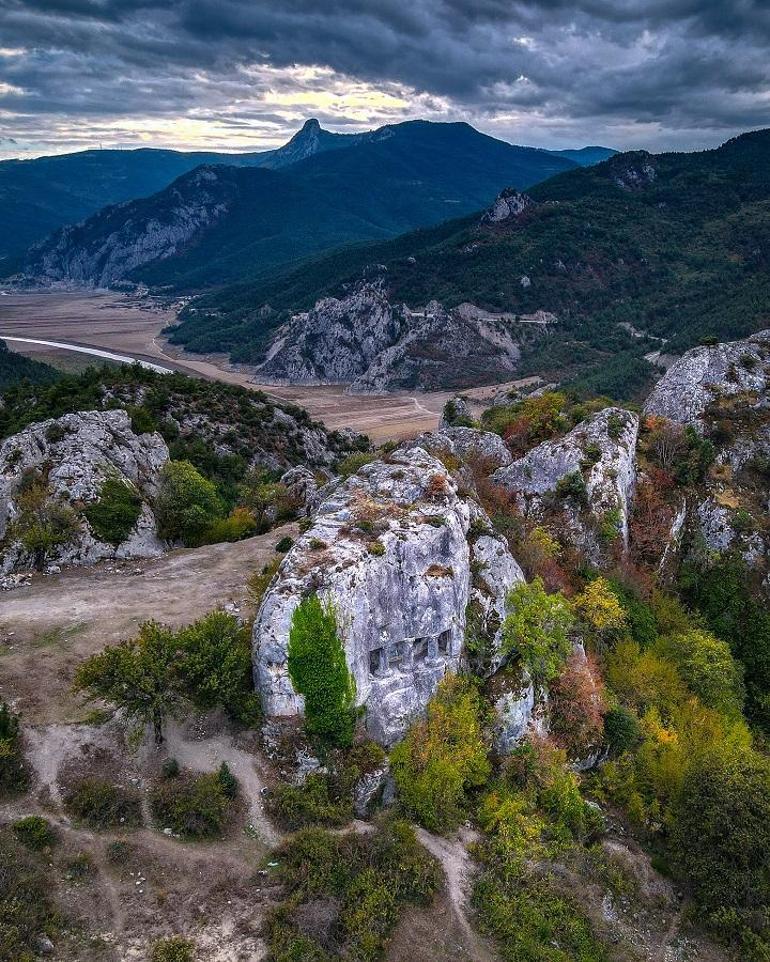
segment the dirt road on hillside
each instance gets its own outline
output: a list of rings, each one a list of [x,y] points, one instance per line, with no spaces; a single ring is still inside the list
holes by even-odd
[[[454,392],[435,392],[416,394],[356,395],[346,394],[343,385],[304,386],[274,386],[254,384],[251,370],[245,366],[232,365],[225,355],[189,355],[166,343],[159,332],[175,320],[175,312],[147,300],[114,293],[74,292],[21,293],[0,297],[0,335],[35,338],[62,342],[120,353],[195,375],[264,391],[277,399],[300,405],[331,429],[349,428],[369,435],[375,443],[412,437],[421,432],[435,429],[443,405]],[[68,353],[44,346],[14,343],[10,347],[30,356],[57,363]],[[480,411],[504,385],[465,389],[463,393],[476,400]],[[510,382],[510,386],[538,382],[537,378]],[[69,351],[68,364],[74,355]]]

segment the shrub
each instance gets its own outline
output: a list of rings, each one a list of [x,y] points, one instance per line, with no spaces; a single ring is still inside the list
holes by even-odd
[[[9,541],[18,540],[26,551],[31,555],[34,566],[39,570],[43,569],[48,559],[60,548],[72,542],[79,528],[77,516],[68,503],[51,498],[49,494],[47,480],[38,473],[32,473],[23,478],[17,498],[18,514],[8,526],[6,537]]]
[[[624,609],[611,585],[603,578],[599,577],[590,582],[581,593],[572,600],[572,610],[597,638],[603,638],[625,626],[626,618]]]
[[[186,696],[195,706],[204,711],[222,706],[233,718],[247,724],[253,724],[260,716],[259,700],[253,687],[250,632],[248,626],[241,625],[233,615],[217,609],[177,633],[176,646],[179,656],[175,683],[179,689],[180,696]]]
[[[179,935],[158,940],[153,944],[150,958],[151,962],[194,962],[195,956],[194,943]]]
[[[559,745],[563,747],[571,757],[576,758],[601,744],[603,737],[603,717],[605,709],[604,689],[598,668],[591,658],[574,653],[568,659],[562,672],[549,686],[551,709],[551,730]]]
[[[542,579],[538,577],[528,584],[520,583],[510,591],[507,601],[509,612],[503,624],[503,649],[505,653],[519,655],[535,681],[539,683],[547,682],[556,676],[571,650],[568,633],[574,622],[568,602],[560,593],[548,594],[545,590]]]
[[[232,812],[232,801],[219,773],[192,775],[183,773],[175,778],[162,780],[153,787],[150,794],[150,805],[154,816],[162,827],[169,827],[175,834],[188,838],[199,839],[221,837]]]
[[[75,818],[95,829],[105,829],[111,827],[134,827],[142,822],[141,799],[138,791],[120,786],[101,778],[87,777],[75,782],[67,791],[64,798],[65,809]]]
[[[285,536],[278,541],[275,547],[275,550],[280,553],[286,553],[294,546],[294,541],[291,537]]]
[[[236,542],[255,534],[258,529],[257,521],[252,511],[245,507],[240,506],[234,508],[226,518],[217,519],[211,523],[200,537],[201,543],[212,544],[223,542]]]
[[[7,704],[0,699],[0,797],[18,793],[25,789],[27,784],[27,773],[25,765],[18,717],[11,712]]]
[[[27,848],[34,851],[50,847],[56,842],[56,832],[49,822],[43,817],[33,815],[21,818],[12,823],[12,829],[18,840]]]
[[[99,540],[117,546],[126,540],[134,529],[141,513],[141,498],[132,485],[126,480],[111,477],[105,480],[100,490],[98,500],[84,508],[83,512],[92,530]]]
[[[202,476],[189,461],[169,461],[162,470],[159,489],[155,504],[155,513],[160,537],[172,542],[181,541],[188,546],[199,543],[207,529],[223,512],[223,505],[214,484]]]
[[[295,689],[305,697],[305,724],[309,734],[332,746],[346,746],[352,743],[354,724],[354,705],[355,693],[354,682],[348,668],[344,649],[338,635],[335,612],[331,606],[324,607],[317,595],[313,594],[301,602],[294,612],[290,629],[288,649],[288,671]]]
[[[0,962],[30,962],[37,957],[37,944],[41,934],[55,937],[58,926],[61,921],[50,900],[51,882],[43,872],[39,861],[28,851],[7,831],[0,831]]]
[[[614,753],[620,754],[638,744],[641,738],[641,728],[638,719],[634,713],[620,705],[609,710],[604,717],[604,731],[607,744]]]
[[[357,473],[359,469],[365,465],[374,461],[377,457],[376,453],[370,452],[353,452],[341,460],[336,467],[337,473],[344,478],[349,477]]]
[[[439,887],[441,876],[438,866],[416,839],[412,827],[403,821],[389,820],[370,834],[332,835],[319,829],[303,829],[290,838],[277,852],[281,875],[287,891],[286,901],[268,918],[267,929],[271,957],[282,962],[330,962],[336,958],[373,962],[381,957],[389,935],[402,908],[408,903],[425,904]]]
[[[482,729],[481,701],[477,690],[469,680],[448,674],[440,683],[435,694],[428,703],[425,719],[415,723],[404,738],[391,752],[391,763],[401,802],[410,815],[430,830],[447,831],[457,826],[464,816],[469,800],[469,793],[484,784],[491,771]]]
[[[585,480],[580,472],[576,471],[561,478],[557,483],[555,488],[555,492],[558,497],[565,499],[571,498],[579,504],[584,505],[588,504],[588,498]]]
[[[350,798],[332,798],[328,776],[318,773],[311,773],[306,779],[303,785],[278,784],[267,798],[267,810],[282,828],[292,831],[310,825],[320,825],[326,827],[340,826],[345,824],[353,817],[353,808]]]

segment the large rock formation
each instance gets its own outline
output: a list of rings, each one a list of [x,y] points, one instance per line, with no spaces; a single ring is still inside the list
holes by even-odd
[[[6,439],[0,447],[0,572],[4,574],[37,565],[86,564],[108,557],[145,557],[159,555],[165,547],[157,537],[155,520],[148,501],[156,493],[161,469],[169,457],[167,446],[158,434],[135,435],[128,414],[122,410],[83,412],[37,423]],[[123,543],[116,546],[97,539],[82,510],[99,499],[102,487],[107,479],[117,479],[130,486],[142,500],[137,524]],[[42,555],[36,533],[49,531],[51,543]]]
[[[702,548],[718,554],[737,551],[750,567],[765,573],[770,569],[770,541],[767,537],[768,519],[767,480],[770,469],[770,401],[768,397],[770,354],[770,331],[762,331],[743,340],[693,349],[685,353],[657,384],[644,406],[645,416],[672,422],[668,430],[675,442],[677,429],[692,428],[713,448],[713,462],[701,484],[689,491],[679,510],[679,529],[666,547],[666,563],[679,547]]]
[[[468,304],[450,312],[434,300],[418,311],[389,301],[381,281],[362,283],[343,297],[320,299],[311,311],[295,315],[278,332],[257,372],[257,380],[268,382],[346,383],[353,392],[374,392],[413,389],[424,390],[506,380],[516,369],[520,352],[508,322],[470,309]],[[462,357],[462,366],[458,367],[457,358]]]
[[[481,224],[495,224],[517,218],[523,213],[535,206],[535,202],[526,194],[520,192],[514,188],[508,187],[500,193],[493,204],[482,216]]]
[[[637,416],[621,408],[607,408],[578,425],[564,437],[544,442],[507,467],[502,467],[492,475],[492,482],[512,493],[524,515],[539,521],[558,515],[560,535],[570,541],[594,563],[600,564],[605,559],[608,547],[619,537],[624,547],[628,545],[628,521],[635,480],[635,452],[639,423]]]
[[[458,669],[464,654],[466,620],[471,610],[493,649],[499,641],[506,591],[523,576],[504,542],[495,535],[481,508],[472,499],[458,495],[457,485],[443,464],[420,447],[394,452],[385,460],[371,463],[329,493],[317,511],[313,524],[286,556],[263,601],[253,629],[255,676],[267,716],[291,716],[303,712],[303,698],[293,689],[287,666],[288,637],[293,614],[301,599],[314,591],[333,603],[350,670],[355,678],[357,703],[366,706],[366,724],[371,735],[387,745],[399,737],[425,705],[445,671]]]
[[[768,384],[767,366],[770,362],[770,329],[753,335],[747,339],[714,345],[697,347],[685,353],[682,358],[671,366],[652,391],[644,406],[644,414],[664,417],[671,421],[692,426],[702,433],[704,429],[704,419],[709,407],[721,398],[750,394],[765,395]]]

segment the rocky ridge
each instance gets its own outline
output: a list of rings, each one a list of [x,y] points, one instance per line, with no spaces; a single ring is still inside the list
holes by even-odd
[[[40,531],[48,531],[52,541],[43,559],[48,566],[91,564],[105,558],[154,557],[166,548],[157,535],[155,520],[149,502],[157,491],[161,470],[169,458],[168,448],[159,434],[134,434],[128,414],[122,410],[81,412],[38,423],[5,440],[0,447],[0,574],[38,566],[42,559],[37,549]],[[108,479],[121,480],[142,498],[138,521],[126,540],[116,546],[99,540],[83,515],[83,508],[99,500],[101,488]]]
[[[481,312],[473,312],[468,304],[449,311],[435,300],[418,310],[390,302],[381,281],[364,281],[340,298],[321,298],[310,311],[294,315],[277,333],[255,377],[258,382],[323,383],[345,383],[351,392],[373,392],[410,389],[425,390],[474,382],[489,382],[511,378],[521,354],[510,324]],[[458,369],[457,357],[463,357],[462,370]]]

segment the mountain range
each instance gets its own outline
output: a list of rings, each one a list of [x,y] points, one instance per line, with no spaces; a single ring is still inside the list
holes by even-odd
[[[637,395],[649,385],[658,356],[680,352],[705,337],[734,338],[770,325],[770,130],[760,130],[732,139],[718,149],[694,153],[622,153],[590,168],[572,169],[531,188],[524,196],[503,192],[514,201],[508,216],[476,214],[386,241],[331,253],[262,281],[229,286],[193,302],[170,334],[171,340],[193,351],[227,350],[239,361],[262,361],[278,331],[293,315],[310,309],[322,297],[344,298],[361,280],[375,278],[388,302],[418,310],[432,300],[449,310],[467,302],[504,320],[543,311],[557,320],[523,343],[518,374],[536,373],[561,382],[576,377],[584,387],[622,397]]]
[[[184,152],[156,149],[118,150],[90,150],[67,155],[27,160],[8,160],[0,163],[0,262],[13,263],[31,246],[65,225],[79,223],[107,206],[147,197],[163,190],[179,177],[202,165],[223,165],[246,168],[283,169],[321,154],[393,139],[406,144],[409,139],[409,124],[391,125],[358,134],[336,134],[322,129],[316,119],[310,119],[284,146],[270,151],[239,154],[211,152]],[[501,146],[497,149],[519,157],[521,168],[510,171],[523,186],[579,163],[591,162],[596,150],[607,152],[608,148],[586,148],[588,154],[581,151],[550,152],[512,146],[486,137],[487,142]],[[457,128],[466,126],[431,124],[430,129]]]

